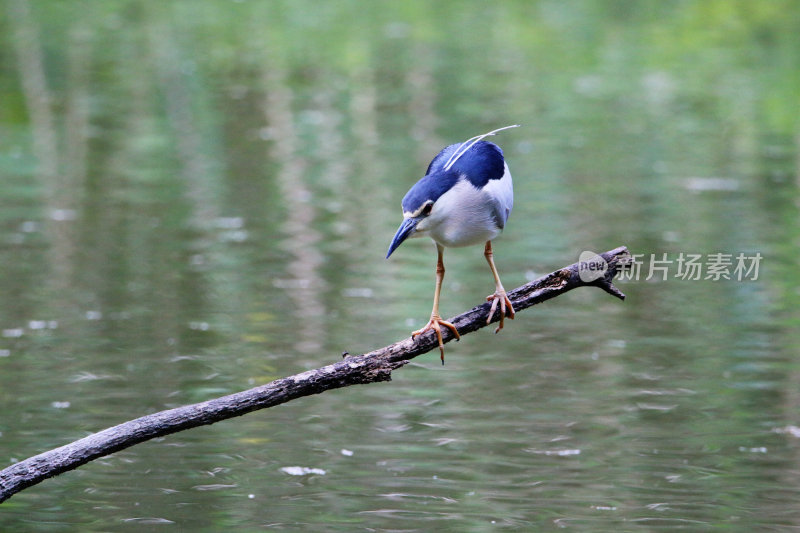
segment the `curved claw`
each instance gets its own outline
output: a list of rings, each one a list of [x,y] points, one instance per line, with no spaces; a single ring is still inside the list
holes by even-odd
[[[504,326],[504,320],[507,315],[509,319],[515,319],[515,311],[512,304],[505,291],[498,291],[493,294],[486,297],[488,301],[492,302],[489,314],[487,318],[487,325],[491,322],[499,302],[500,306],[500,315],[499,324],[495,331],[497,334]]]
[[[431,329],[435,331],[438,342],[442,364],[444,364],[444,353],[443,340],[440,326],[443,326],[449,329],[453,334],[456,340],[460,340],[460,336],[454,324],[443,320],[439,316],[433,315],[430,319],[426,326],[419,330],[412,332],[411,335],[412,339],[421,334]]]

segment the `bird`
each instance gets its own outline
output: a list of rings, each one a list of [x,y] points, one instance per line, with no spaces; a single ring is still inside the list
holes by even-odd
[[[509,125],[445,147],[431,161],[424,176],[411,187],[402,200],[403,220],[390,243],[386,259],[407,239],[429,236],[434,242],[437,250],[436,278],[432,312],[427,325],[411,334],[412,339],[430,330],[436,332],[442,364],[444,364],[444,350],[441,327],[448,328],[459,341],[460,335],[455,325],[442,319],[439,310],[440,293],[445,271],[443,257],[444,247],[461,247],[484,243],[484,255],[494,277],[495,292],[485,298],[492,303],[486,323],[490,323],[498,306],[500,310],[499,324],[494,333],[504,328],[504,317],[515,318],[515,310],[501,282],[493,257],[492,241],[503,231],[513,207],[513,187],[512,178],[500,146],[482,139],[518,125]]]

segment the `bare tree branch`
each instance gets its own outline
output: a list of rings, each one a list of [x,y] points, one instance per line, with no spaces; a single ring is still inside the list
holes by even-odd
[[[333,364],[274,381],[252,389],[191,405],[184,406],[144,416],[106,429],[60,447],[23,460],[0,471],[0,503],[16,493],[46,479],[76,468],[88,462],[153,438],[243,415],[252,411],[271,407],[297,398],[351,385],[389,381],[393,370],[402,367],[413,358],[439,347],[433,331],[413,339],[408,338],[377,350],[357,356],[350,356]],[[598,255],[603,261],[597,260],[603,267],[595,280],[587,274],[586,263],[576,263],[558,270],[509,292],[509,296],[517,312],[579,287],[595,286],[620,299],[626,297],[612,284],[613,276],[631,260],[627,248],[621,247]],[[486,303],[448,320],[456,325],[462,336],[485,326],[490,305]],[[454,336],[445,328],[443,332],[444,343],[450,341]]]

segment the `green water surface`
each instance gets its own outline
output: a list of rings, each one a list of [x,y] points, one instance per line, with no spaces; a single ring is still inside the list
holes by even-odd
[[[400,200],[441,147],[508,124],[523,126],[497,135],[515,180],[515,206],[504,234],[494,242],[495,259],[507,289],[577,260],[582,251],[604,251],[623,244],[640,257],[641,271],[620,283],[626,302],[583,288],[518,314],[498,336],[489,327],[448,345],[446,367],[432,351],[395,373],[391,383],[341,389],[132,447],[25,490],[0,506],[0,530],[48,532],[167,531],[583,531],[788,531],[800,527],[800,191],[800,3],[790,0],[615,1],[152,1],[2,0],[0,15],[0,468],[125,420],[249,388],[403,339],[426,322],[432,301],[435,249],[426,239],[404,243],[387,262],[383,257],[401,217]],[[494,286],[480,247],[447,250],[441,314],[452,316],[480,303]],[[761,257],[757,272],[737,270],[737,258]],[[685,270],[691,256],[701,271]]]

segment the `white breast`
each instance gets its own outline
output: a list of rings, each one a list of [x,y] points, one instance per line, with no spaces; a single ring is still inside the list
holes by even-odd
[[[490,181],[484,190],[477,189],[469,181],[462,179],[452,189],[441,196],[436,202],[430,216],[424,222],[424,228],[434,241],[444,246],[451,247],[465,246],[483,243],[498,237],[513,206],[513,193],[511,176],[506,165],[503,179]]]

